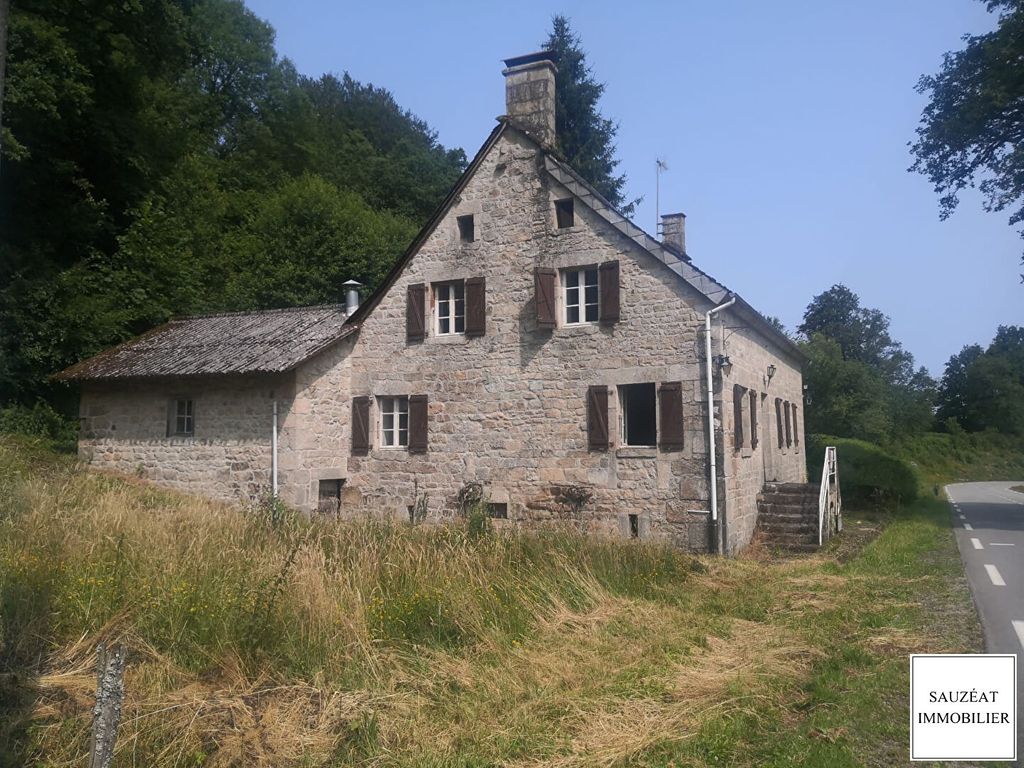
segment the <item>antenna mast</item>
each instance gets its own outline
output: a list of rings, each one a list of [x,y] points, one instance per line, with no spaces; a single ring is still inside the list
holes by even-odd
[[[656,223],[655,230],[656,234],[660,234],[659,229],[661,225],[660,208],[660,176],[663,171],[667,171],[668,167],[667,162],[659,157],[656,161]]]

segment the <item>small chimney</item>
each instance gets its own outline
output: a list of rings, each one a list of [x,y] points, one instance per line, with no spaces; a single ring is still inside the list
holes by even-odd
[[[685,239],[685,221],[686,217],[684,213],[670,213],[661,216],[661,225],[662,243],[681,256],[686,256]]]
[[[555,82],[557,53],[552,51],[543,51],[504,60],[506,67],[503,71],[506,87],[506,114],[525,129],[541,144],[548,147],[554,147],[556,138],[556,89]]]
[[[360,294],[359,289],[364,285],[354,280],[349,280],[342,284],[345,289],[345,308],[346,316],[350,316],[358,309],[360,301]]]

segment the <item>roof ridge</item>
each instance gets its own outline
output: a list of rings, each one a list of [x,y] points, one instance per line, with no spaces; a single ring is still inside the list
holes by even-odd
[[[182,315],[174,315],[166,322],[182,321],[208,318],[253,315],[264,315],[282,313],[307,311],[321,309],[344,309],[346,304],[338,302],[312,305],[252,310],[242,310],[226,312],[201,313]]]

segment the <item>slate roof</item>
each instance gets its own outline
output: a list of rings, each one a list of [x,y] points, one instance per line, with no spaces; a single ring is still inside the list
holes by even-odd
[[[176,318],[144,334],[69,367],[53,378],[68,381],[136,379],[160,377],[274,373],[289,371],[335,342],[357,331],[358,325],[347,324],[344,305],[322,305],[299,308],[189,316]]]

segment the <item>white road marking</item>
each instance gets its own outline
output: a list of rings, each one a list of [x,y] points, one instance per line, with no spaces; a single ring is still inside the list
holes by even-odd
[[[984,566],[993,585],[996,586],[1004,586],[1007,585],[995,565],[985,564]]]
[[[964,522],[966,523],[963,524],[964,529],[969,531],[973,530],[973,526],[969,523]]]
[[[1013,620],[1011,623],[1022,646],[1024,646],[1024,621],[1017,620]]]
[[[979,550],[983,549],[983,545],[978,538],[971,538],[971,542],[974,549]]]
[[[1003,546],[1012,547],[1016,545],[1012,543],[993,542],[990,542],[990,546]]]
[[[959,515],[959,519],[964,520],[966,520],[967,519],[965,515],[961,514]]]

